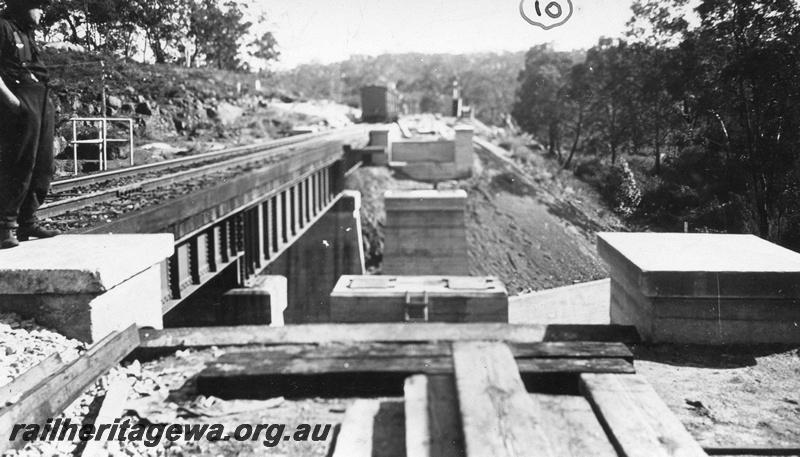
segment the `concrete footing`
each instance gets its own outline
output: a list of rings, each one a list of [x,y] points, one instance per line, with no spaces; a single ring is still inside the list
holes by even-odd
[[[258,276],[250,288],[238,288],[230,290],[223,295],[223,304],[218,310],[217,322],[223,325],[233,326],[238,325],[260,325],[283,326],[284,322],[283,313],[287,306],[287,277],[274,275],[276,276]]]
[[[644,341],[711,344],[800,343],[800,255],[751,235],[647,233],[600,233],[598,237],[598,253],[609,266],[611,279],[610,294],[610,318],[612,324],[635,325]]]
[[[422,138],[400,139],[393,130],[386,128],[377,128],[370,132],[370,148],[368,156],[371,164],[376,165],[388,164],[392,168],[397,169],[414,179],[429,182],[438,182],[447,180],[467,178],[471,175],[473,159],[473,151],[472,142],[474,127],[467,125],[461,125],[454,128],[455,132],[454,139],[434,138],[436,139]]]
[[[384,235],[383,273],[395,275],[469,275],[468,249],[466,237],[465,214],[467,193],[462,190],[414,190],[410,191],[388,191],[384,194],[386,213],[386,221]]]
[[[389,165],[393,168],[398,169],[412,178],[417,180],[429,182],[436,182],[455,179],[463,179],[471,176],[473,157],[472,137],[474,129],[470,126],[457,126],[455,130],[455,140],[424,140],[414,139],[397,141],[390,144]]]
[[[364,162],[365,165],[372,166],[385,166],[389,164],[389,158],[386,146],[367,146],[359,150],[354,151],[359,154]]]
[[[0,310],[15,312],[25,317],[30,317],[66,336],[90,343],[98,340],[110,333],[136,324],[142,327],[162,328],[162,264],[174,251],[174,236],[165,234],[149,235],[64,235],[49,239],[25,242],[16,248],[0,253]]]
[[[331,321],[338,323],[397,322],[508,322],[508,296],[504,284],[496,277],[436,276],[342,276],[331,294]]]

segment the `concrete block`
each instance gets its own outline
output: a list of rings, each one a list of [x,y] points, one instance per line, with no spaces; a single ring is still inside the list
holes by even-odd
[[[402,253],[406,255],[421,255],[427,257],[446,257],[458,253],[463,253],[466,257],[466,231],[462,228],[434,228],[397,229],[393,228],[384,230],[385,237],[384,250],[384,255],[389,254]]]
[[[418,181],[427,182],[440,182],[450,180],[463,179],[468,178],[471,174],[471,169],[461,169],[454,163],[417,162],[413,163],[404,163],[400,164],[395,162],[388,164],[391,168],[399,170],[413,179]]]
[[[781,247],[752,235],[692,234],[676,233],[599,233],[598,238],[598,254],[610,265],[628,273],[631,282],[639,285],[645,296],[732,297],[800,298],[800,254]]]
[[[50,239],[26,242],[0,256],[0,310],[16,312],[25,317],[31,317],[67,336],[89,342],[97,341],[113,331],[124,329],[134,323],[142,327],[163,327],[161,303],[161,263],[174,253],[173,235],[158,234],[153,235],[64,235]]]
[[[465,276],[470,274],[469,267],[469,260],[467,254],[459,255],[433,257],[425,256],[415,252],[410,254],[398,253],[388,253],[384,255],[382,270],[383,274],[388,274],[408,276],[413,275],[440,275],[444,274],[459,275]]]
[[[438,275],[442,274],[469,275],[468,250],[464,217],[467,193],[462,190],[414,190],[412,191],[387,191],[384,196],[387,216],[384,232],[385,236],[383,270],[385,274],[410,274]]]
[[[496,277],[432,276],[342,276],[331,294],[331,317],[333,322],[402,322],[415,317],[432,322],[508,322],[508,295],[504,285]]]
[[[451,211],[429,211],[422,210],[418,211],[396,211],[387,213],[385,226],[387,230],[391,230],[407,228],[414,228],[437,227],[443,228],[448,227],[466,227],[465,218],[463,212]]]
[[[115,235],[64,235],[53,238],[22,243],[18,248],[4,251],[0,258],[0,294],[36,294],[103,293],[173,254],[174,248],[173,236],[168,234],[139,235],[119,234]]]
[[[230,290],[223,295],[223,303],[217,314],[217,322],[223,325],[260,325],[283,326],[284,322],[283,313],[287,306],[288,283],[286,277],[277,275],[259,276],[249,288],[238,288]]]
[[[473,137],[474,129],[472,126],[463,125],[455,127],[455,135],[454,158],[458,172],[470,174],[473,161]]]
[[[270,298],[271,321],[270,325],[275,326],[284,326],[284,318],[283,314],[288,305],[288,281],[285,276],[275,275],[259,276],[253,287],[263,291],[269,294]]]
[[[389,164],[389,158],[386,146],[368,146],[356,151],[361,153],[366,165],[377,166],[384,166]]]
[[[390,128],[377,128],[369,131],[369,145],[374,146],[384,146],[388,149],[391,145],[390,138]]]
[[[398,211],[459,211],[463,213],[466,207],[467,194],[464,190],[458,189],[456,190],[389,190],[384,193],[385,206],[387,213]]]
[[[800,343],[800,293],[797,288],[800,277],[800,255],[750,235],[619,233],[600,233],[598,237],[598,251],[609,266],[611,277],[610,300],[610,319],[613,324],[635,325],[644,341],[713,344]]]
[[[451,163],[455,162],[455,143],[452,141],[438,139],[434,140],[403,140],[392,143],[391,156],[391,161],[399,161],[411,163],[418,162]]]

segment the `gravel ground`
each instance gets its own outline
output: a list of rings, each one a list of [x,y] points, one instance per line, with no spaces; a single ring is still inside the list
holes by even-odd
[[[31,319],[24,319],[14,313],[0,313],[0,388],[4,386],[38,363],[55,353],[59,354],[62,361],[69,362],[76,359],[85,349],[84,344],[79,341],[67,338],[62,335],[38,325]]]
[[[90,388],[59,417],[74,422],[91,422],[99,409],[108,386],[119,381],[127,382],[131,387],[125,406],[125,413],[122,421],[131,424],[222,424],[226,435],[231,435],[238,424],[286,424],[286,430],[289,434],[298,424],[331,425],[322,441],[282,441],[275,446],[266,446],[263,439],[240,442],[235,440],[213,441],[206,440],[192,441],[179,440],[174,443],[162,438],[158,443],[143,441],[106,444],[105,452],[111,457],[212,456],[326,456],[336,433],[335,425],[341,422],[346,408],[353,400],[349,399],[314,398],[294,400],[279,397],[262,400],[226,400],[198,395],[195,389],[194,377],[208,363],[226,351],[215,348],[200,350],[184,350],[147,362],[134,361],[114,369]],[[29,442],[24,449],[5,453],[3,457],[28,457],[82,455],[84,445],[77,440],[73,442]]]

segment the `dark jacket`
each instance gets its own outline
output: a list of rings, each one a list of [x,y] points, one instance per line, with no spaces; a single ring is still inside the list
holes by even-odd
[[[5,13],[0,18],[0,76],[11,89],[16,84],[45,83],[49,77],[47,69],[41,60],[39,50],[35,42],[34,32],[32,28],[21,27],[19,22]]]

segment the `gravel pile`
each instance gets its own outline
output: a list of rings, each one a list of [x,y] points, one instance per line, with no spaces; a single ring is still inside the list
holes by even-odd
[[[67,337],[36,324],[33,319],[24,319],[14,313],[0,313],[0,387],[4,386],[55,352],[60,354],[61,360],[67,363],[76,359],[85,349],[84,343]]]

